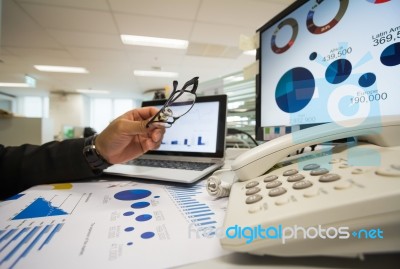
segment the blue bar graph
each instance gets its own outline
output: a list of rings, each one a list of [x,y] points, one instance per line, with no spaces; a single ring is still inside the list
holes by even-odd
[[[207,144],[203,136],[192,136],[194,137],[186,138],[179,138],[173,137],[175,138],[168,141],[162,141],[161,145],[162,144],[166,145],[179,146],[177,145],[182,146],[191,147],[192,145],[199,146],[203,146]]]
[[[16,228],[8,230],[3,231],[4,234],[1,238],[4,244],[0,249],[0,253],[4,254],[0,260],[0,267],[13,268],[24,258],[25,258],[32,252],[36,251],[40,251],[44,246],[48,244],[55,235],[60,230],[64,223],[53,225],[55,224],[42,224],[37,226]]]
[[[211,208],[206,204],[198,200],[198,196],[203,194],[202,190],[203,186],[196,185],[191,187],[183,187],[171,186],[167,187],[167,191],[181,211],[185,216],[187,220],[195,226],[203,237],[208,237],[215,229],[215,225],[217,222],[215,219],[215,214]],[[199,135],[198,143],[203,143]]]
[[[197,144],[200,145],[204,145],[206,144],[202,141],[202,137],[200,135],[198,138]]]
[[[0,243],[4,240],[8,239],[17,229],[12,229],[6,232],[5,233],[0,239]]]

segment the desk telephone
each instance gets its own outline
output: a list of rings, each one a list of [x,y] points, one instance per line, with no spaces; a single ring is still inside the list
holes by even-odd
[[[323,255],[334,256],[354,256],[365,253],[377,252],[400,251],[400,116],[390,116],[382,118],[367,119],[361,124],[355,120],[320,125],[280,137],[250,150],[238,156],[231,166],[238,179],[231,189],[228,207],[223,229],[226,233],[220,242],[225,249],[262,255],[295,256]],[[305,153],[297,156],[285,157],[294,151],[314,144],[346,138],[356,136],[358,141],[340,144],[331,148]]]

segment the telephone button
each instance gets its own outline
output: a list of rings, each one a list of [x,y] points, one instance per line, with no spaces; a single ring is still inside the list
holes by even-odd
[[[257,205],[250,207],[248,211],[250,213],[256,213],[262,210],[263,209],[261,205],[257,206]]]
[[[267,182],[266,184],[266,188],[269,189],[275,188],[283,184],[281,183],[283,182],[281,182],[277,180],[273,180],[275,181]]]
[[[320,166],[319,164],[311,163],[313,164],[308,164],[303,167],[303,170],[307,170],[306,171],[310,170],[314,170],[319,168]]]
[[[253,188],[259,184],[258,181],[250,181],[250,182],[246,184],[246,189],[250,189]]]
[[[287,170],[283,172],[283,176],[290,176],[298,173],[298,170],[294,169],[291,169]]]
[[[252,181],[248,183],[247,183],[245,187],[248,189],[252,188],[260,184],[256,181]]]
[[[342,190],[350,188],[352,185],[352,183],[348,181],[341,181],[343,182],[338,182],[334,187],[334,189],[338,190]]]
[[[274,175],[269,175],[264,178],[264,182],[268,182],[278,179],[278,176]]]
[[[285,197],[280,197],[277,201],[276,199],[275,205],[282,206],[280,205],[284,205],[286,204],[290,201],[288,197],[287,196]]]
[[[326,175],[322,175],[319,179],[320,182],[332,182],[340,179],[341,178],[340,175],[336,174],[324,174]]]
[[[257,194],[253,195],[252,195],[246,198],[246,204],[251,204],[255,203],[259,201],[263,198],[261,195]]]
[[[350,173],[355,174],[363,174],[367,172],[367,170],[365,169],[360,168],[356,168]]]
[[[318,195],[319,195],[319,189],[317,188],[310,188],[312,189],[308,189],[303,195],[305,198],[309,198],[314,197]]]
[[[288,182],[294,182],[299,181],[305,178],[302,174],[294,174],[296,175],[289,176],[287,179]]]
[[[287,190],[283,187],[277,187],[279,188],[275,188],[271,190],[270,189],[269,196],[274,197],[279,196],[287,192]]]
[[[381,167],[377,169],[376,174],[383,176],[400,176],[400,165],[394,164],[393,164],[388,167]]]
[[[302,181],[295,182],[292,187],[297,190],[302,189],[308,188],[312,186],[313,185],[310,181],[306,180],[302,180]]]
[[[329,173],[329,170],[325,168],[317,168],[319,169],[312,170],[310,173],[310,175],[314,176],[323,175]]]
[[[390,167],[396,170],[400,171],[400,164],[392,164]]]
[[[259,192],[261,189],[257,187],[252,187],[254,188],[251,188],[246,191],[246,195],[249,196],[249,195],[253,195]]]

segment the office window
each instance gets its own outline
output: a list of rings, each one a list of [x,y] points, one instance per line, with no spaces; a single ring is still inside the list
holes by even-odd
[[[25,97],[18,98],[17,114],[20,114],[26,117],[45,118],[47,118],[49,114],[49,98],[47,97],[35,96],[23,96]]]
[[[91,110],[90,125],[93,128],[98,132],[100,132],[105,129],[110,122],[117,117],[134,108],[135,108],[134,100],[130,99],[123,99],[101,98],[91,98],[90,103]]]
[[[132,109],[133,109],[133,101],[130,99],[114,99],[113,114],[114,118],[118,117],[119,116]]]

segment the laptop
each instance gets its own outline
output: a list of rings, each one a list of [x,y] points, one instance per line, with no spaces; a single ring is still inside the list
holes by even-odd
[[[227,95],[214,95],[212,96],[200,96],[196,98],[196,102],[190,111],[179,119],[169,128],[167,128],[162,142],[160,146],[157,150],[150,151],[138,158],[123,164],[117,164],[108,168],[103,172],[111,174],[130,177],[174,182],[185,183],[192,183],[205,177],[219,168],[224,164],[224,160],[226,137],[226,129]],[[161,108],[166,100],[142,101],[142,107],[151,106]]]

